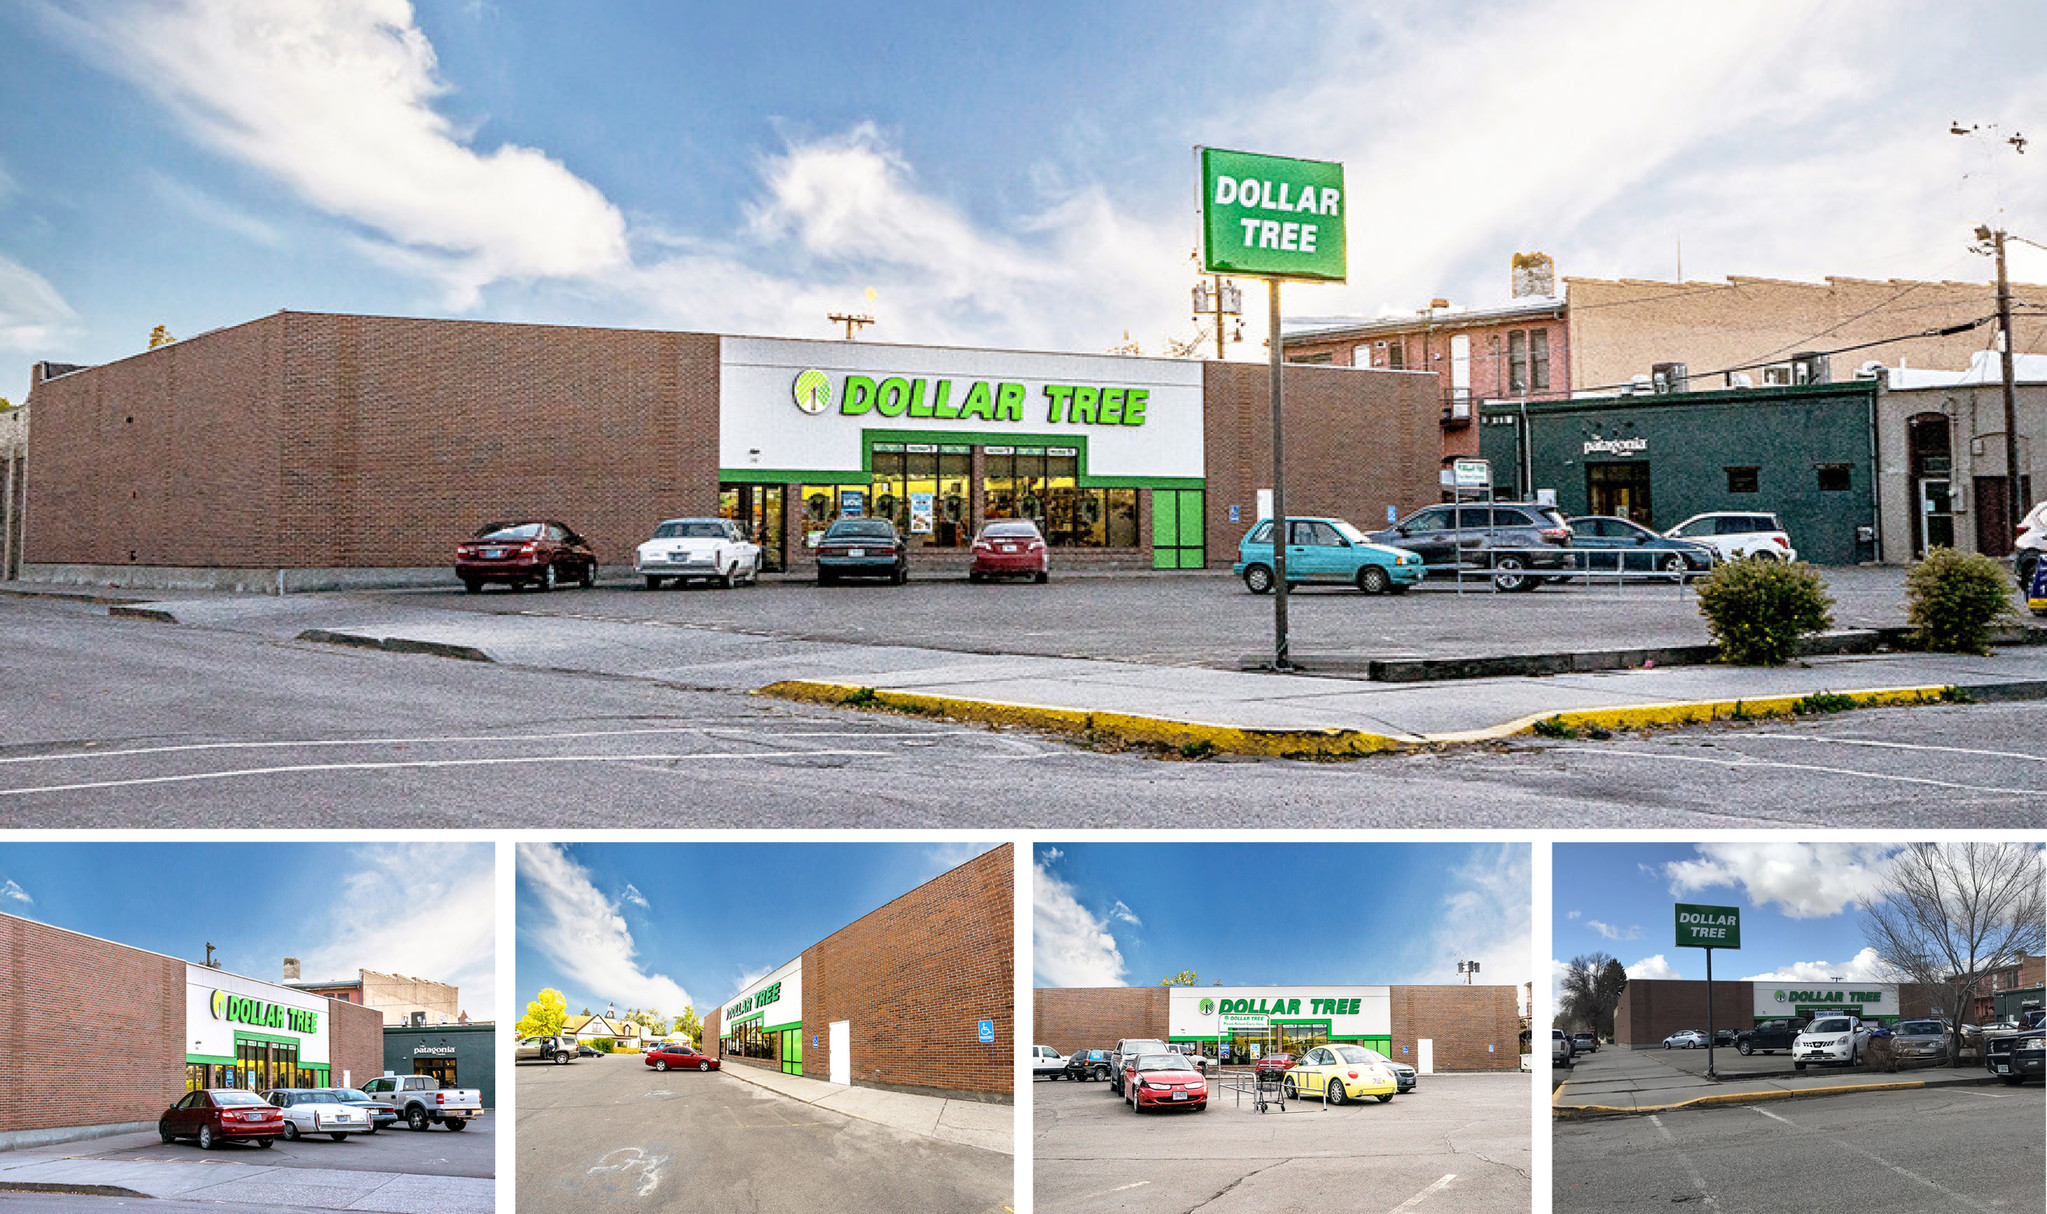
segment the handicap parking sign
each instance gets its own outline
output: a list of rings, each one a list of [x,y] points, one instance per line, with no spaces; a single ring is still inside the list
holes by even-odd
[[[991,1018],[978,1021],[979,1041],[983,1043],[994,1043],[994,1024]]]

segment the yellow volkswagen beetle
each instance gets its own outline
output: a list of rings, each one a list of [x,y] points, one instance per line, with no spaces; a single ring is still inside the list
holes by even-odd
[[[1313,1049],[1283,1075],[1283,1087],[1288,1099],[1321,1097],[1325,1090],[1328,1104],[1341,1104],[1371,1096],[1383,1103],[1392,1101],[1398,1087],[1396,1076],[1368,1050],[1357,1045],[1328,1044]]]

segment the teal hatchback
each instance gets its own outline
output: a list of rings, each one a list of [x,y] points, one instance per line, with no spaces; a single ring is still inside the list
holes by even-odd
[[[1286,554],[1288,585],[1319,584],[1354,585],[1366,594],[1401,593],[1424,578],[1423,557],[1405,549],[1375,543],[1349,522],[1341,519],[1292,517],[1287,520],[1291,532]],[[1275,583],[1272,548],[1272,522],[1261,519],[1240,543],[1238,560],[1232,567],[1253,594],[1269,594]]]

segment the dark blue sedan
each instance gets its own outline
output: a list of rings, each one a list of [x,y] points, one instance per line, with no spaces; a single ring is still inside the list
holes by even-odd
[[[1570,568],[1597,576],[1653,576],[1690,580],[1711,572],[1715,558],[1712,550],[1700,544],[1672,539],[1631,520],[1614,516],[1585,516],[1568,520],[1573,539],[1567,551]]]

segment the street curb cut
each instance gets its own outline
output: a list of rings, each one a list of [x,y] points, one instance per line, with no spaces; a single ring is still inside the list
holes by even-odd
[[[999,725],[1025,726],[1059,734],[1105,736],[1137,744],[1276,758],[1340,758],[1434,746],[1482,743],[1534,732],[1542,725],[1559,732],[1591,728],[1617,729],[1698,724],[1721,720],[1794,715],[1794,706],[1812,699],[1811,694],[1624,706],[1531,714],[1500,725],[1477,730],[1431,735],[1388,735],[1334,728],[1246,728],[1119,713],[1059,708],[811,680],[784,680],[757,689],[753,694],[843,707],[878,708]],[[1947,703],[1955,693],[1945,685],[1829,692],[1861,708]]]
[[[328,644],[406,654],[417,654],[493,664],[496,660],[482,650],[468,646],[400,638],[377,638],[320,629],[310,629],[299,633],[295,639],[307,642]]]
[[[24,1193],[80,1195],[142,1199],[151,1199],[150,1194],[119,1186],[94,1184],[80,1184],[45,1182],[0,1182],[0,1193]]]
[[[1682,1109],[1872,1091],[1922,1089],[1929,1086],[1924,1080],[1852,1085],[1834,1085],[1816,1088],[1736,1093],[1718,1093],[1666,1104],[1627,1107],[1590,1105],[1584,1106],[1562,1106],[1552,1103],[1553,1120],[1570,1120],[1603,1117],[1644,1115]],[[1987,1075],[1970,1081],[1930,1085],[1937,1087],[1986,1085],[1997,1081],[1997,1077]]]
[[[135,619],[174,624],[180,623],[171,611],[153,608],[122,605],[112,605],[108,607],[108,617],[117,618]]]

